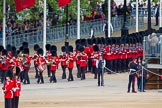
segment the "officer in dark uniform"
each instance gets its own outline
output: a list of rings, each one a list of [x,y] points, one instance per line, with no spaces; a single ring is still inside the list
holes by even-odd
[[[136,93],[135,88],[134,84],[135,86],[135,79],[137,69],[138,71],[137,57],[133,57],[133,59],[129,64],[130,69],[129,76],[128,90],[127,92],[129,93],[130,92],[131,82],[132,84],[132,93]]]

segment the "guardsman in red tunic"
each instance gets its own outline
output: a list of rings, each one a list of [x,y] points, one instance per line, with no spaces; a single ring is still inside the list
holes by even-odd
[[[24,80],[23,83],[26,84],[30,84],[29,75],[28,74],[30,67],[31,63],[30,65],[31,59],[31,58],[29,54],[29,48],[24,48],[23,53],[23,65],[24,73],[23,71],[24,76]]]
[[[50,44],[46,44],[46,58],[47,60],[51,58],[48,58],[52,55],[50,51],[51,44],[50,46]],[[50,68],[50,64],[47,64],[47,72],[49,78],[51,75]]]
[[[85,79],[85,75],[87,64],[87,55],[88,54],[84,53],[84,47],[83,46],[79,46],[81,47],[79,48],[81,53],[80,56],[80,60],[81,74],[81,80],[84,80]]]
[[[37,60],[38,66],[37,65],[38,71],[38,78],[37,83],[40,84],[38,83],[43,84],[44,82],[43,73],[45,69],[46,60],[43,56],[43,50],[44,49],[40,48],[37,50],[38,56]]]
[[[114,68],[115,72],[117,72],[118,74],[119,68],[119,61],[120,49],[118,43],[116,43],[114,50]]]
[[[1,59],[1,63],[2,67],[1,68],[2,72],[1,83],[4,83],[7,72],[9,68],[9,59],[7,57],[7,50],[3,50],[2,53]]]
[[[13,89],[14,94],[13,92],[14,96],[12,102],[13,100],[13,105],[12,103],[13,107],[14,108],[18,108],[19,102],[19,97],[21,93],[21,82],[18,77],[19,75],[19,71],[16,71],[16,73],[13,79],[14,86]]]
[[[91,72],[92,70],[92,61],[91,54],[93,51],[92,39],[87,39],[88,45],[87,50],[86,48],[86,53],[88,56],[88,72]]]
[[[40,48],[38,44],[35,44],[34,47],[34,52],[35,50],[33,58],[34,62],[35,71],[36,73],[35,78],[38,78],[38,61],[37,63],[38,59],[37,61],[38,57],[37,50]]]
[[[94,45],[94,52],[90,54],[93,54],[91,55],[92,61],[92,71],[94,74],[94,79],[97,79],[97,74],[96,61],[99,60],[99,49],[97,45]]]
[[[14,94],[13,96],[13,92],[14,84],[12,80],[11,81],[12,77],[11,79],[12,74],[9,70],[6,75],[6,81],[4,82],[4,86],[2,87],[2,91],[4,95],[5,101],[5,108],[13,108],[12,105],[12,101]]]
[[[4,49],[4,48],[1,44],[0,46],[0,80],[2,77],[2,61],[1,63],[2,57],[2,52]]]
[[[73,75],[72,70],[73,72],[74,65],[75,57],[73,53],[73,48],[74,47],[70,46],[67,48],[69,49],[69,53],[67,62],[67,66],[69,71],[68,81],[74,81]]]
[[[66,79],[66,69],[67,65],[66,62],[68,58],[68,55],[67,55],[65,46],[62,46],[61,50],[62,48],[62,55],[60,55],[59,59],[60,57],[60,59],[62,70],[63,71],[62,75],[62,79]]]
[[[52,72],[52,76],[50,78],[50,84],[53,80],[53,83],[56,83],[57,82],[56,75],[56,71],[58,67],[59,63],[59,57],[57,56],[57,52],[55,51],[51,51],[51,55],[52,54],[50,58],[49,63],[51,64],[50,68],[51,74]]]
[[[80,52],[79,49],[80,45],[77,45],[76,48],[75,58],[76,62],[77,70],[77,78],[81,78],[81,74],[80,65],[80,58],[79,60],[80,56]]]
[[[127,59],[127,52],[128,52],[124,46],[124,44],[122,44],[121,47],[121,71],[124,72],[126,71],[127,65],[126,61]]]

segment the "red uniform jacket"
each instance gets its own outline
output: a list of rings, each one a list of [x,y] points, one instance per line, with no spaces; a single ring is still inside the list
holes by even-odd
[[[79,60],[80,56],[80,52],[78,51],[77,50],[75,56],[76,62],[77,63],[75,64],[80,65],[80,58]]]
[[[34,65],[37,66],[38,66],[38,60],[37,62],[38,56],[37,52],[35,52],[34,55],[33,59],[34,61]]]
[[[24,70],[29,70],[30,68],[31,57],[28,55],[25,57],[25,63],[24,61],[23,66]]]
[[[61,66],[66,66],[67,65],[66,62],[68,58],[67,54],[60,55],[60,59],[59,57],[61,64]]]
[[[14,84],[12,80],[8,81],[6,81],[4,87],[2,87],[2,90],[5,91],[4,94],[5,92],[4,97],[5,98],[13,98],[13,90],[12,90],[14,86]]]
[[[81,53],[80,60],[80,67],[86,67],[87,65],[87,53],[86,55],[83,51],[83,53]]]
[[[41,72],[43,72],[45,69],[46,59],[42,56],[38,56],[37,61],[38,68],[42,68],[38,70]]]
[[[8,60],[5,56],[5,58],[3,58],[3,62],[1,62],[2,64],[1,70],[3,71],[7,71],[9,67],[9,58]]]
[[[112,60],[112,55],[110,49],[112,48],[110,46],[106,46],[105,49],[105,56],[104,54],[105,58],[104,56],[105,60]]]
[[[100,54],[99,56],[99,52],[95,52],[91,54],[92,62],[92,66],[96,66],[96,61],[99,60]]]
[[[126,49],[123,48],[125,47],[122,47],[121,52],[121,59],[125,60],[126,58],[127,60],[127,53]]]
[[[75,56],[71,53],[68,57],[67,64],[68,69],[69,68],[73,68],[74,66]]]
[[[50,67],[51,72],[52,71],[56,71],[59,63],[60,61],[59,62],[59,57],[57,56],[52,57],[54,56],[50,57],[51,59],[49,60],[53,62],[52,63]]]
[[[21,90],[21,84],[20,80],[16,79],[13,79],[14,87],[14,96],[20,96]]]

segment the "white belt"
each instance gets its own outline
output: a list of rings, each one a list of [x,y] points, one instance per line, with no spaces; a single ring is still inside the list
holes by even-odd
[[[137,71],[134,69],[130,69],[130,71]]]

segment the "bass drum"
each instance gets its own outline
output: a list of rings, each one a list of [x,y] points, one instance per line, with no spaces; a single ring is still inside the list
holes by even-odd
[[[44,65],[40,65],[37,67],[39,72],[43,72],[45,70],[45,66]]]

